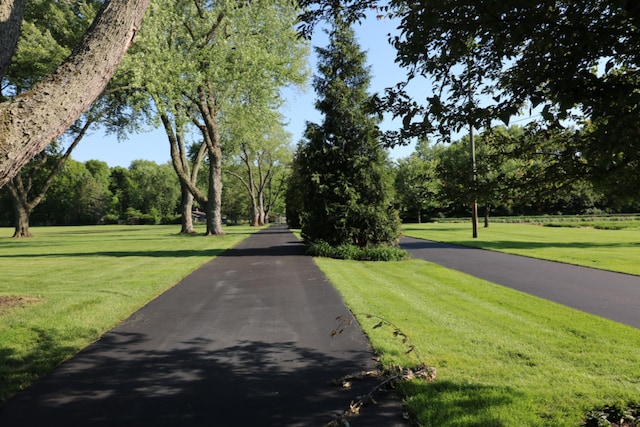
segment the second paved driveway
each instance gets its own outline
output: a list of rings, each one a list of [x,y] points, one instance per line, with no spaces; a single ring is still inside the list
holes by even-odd
[[[414,258],[427,260],[451,269],[457,270],[488,281],[515,289],[593,314],[635,327],[640,329],[640,276],[622,274],[491,251],[412,238],[402,238],[401,246],[411,252]]]

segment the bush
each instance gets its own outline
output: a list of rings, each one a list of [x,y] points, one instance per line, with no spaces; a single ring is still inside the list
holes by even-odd
[[[182,216],[178,214],[179,215],[166,215],[162,217],[160,223],[164,225],[172,225],[181,224],[182,218]]]
[[[307,254],[313,256],[362,261],[397,261],[409,258],[409,253],[402,249],[396,247],[382,246],[376,246],[360,247],[353,245],[347,245],[345,244],[335,247],[324,241],[320,240],[307,246]]]
[[[138,224],[143,225],[156,225],[157,223],[157,219],[154,215],[148,214],[143,214],[139,216],[138,220]]]
[[[115,214],[106,214],[102,219],[101,223],[104,224],[118,224],[119,222],[119,216]]]

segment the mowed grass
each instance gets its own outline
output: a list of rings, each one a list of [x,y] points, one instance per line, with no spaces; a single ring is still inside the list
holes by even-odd
[[[385,365],[399,364],[409,366],[418,363],[414,353],[405,354],[408,347],[395,337],[391,328],[374,328],[378,318],[367,318],[366,313],[382,317],[406,334],[423,361],[437,369],[437,379],[432,383],[414,380],[402,387],[410,411],[420,426],[485,426],[489,427],[534,426],[579,426],[590,409],[618,403],[640,403],[640,330],[615,323],[419,260],[384,263],[346,261],[318,258],[317,263],[341,293],[351,310],[355,313]]]
[[[179,225],[166,226],[121,226],[53,227],[31,228],[35,238],[25,239],[0,238],[0,263],[2,270],[0,285],[0,296],[27,297],[26,306],[0,311],[0,402],[31,382],[96,339],[109,329],[215,256],[242,240],[258,229],[245,226],[225,227],[225,236],[203,237],[202,232],[197,235],[179,235]],[[11,236],[13,229],[0,229],[0,236]]]
[[[403,229],[406,236],[476,247],[498,251],[618,272],[640,275],[640,221],[623,221],[611,223],[611,228],[621,229],[604,229],[607,225],[600,221],[593,224],[599,228],[590,227],[588,222],[580,223],[581,227],[568,228],[566,224],[558,223],[563,227],[552,227],[533,224],[516,224],[498,223],[492,224],[487,228],[479,227],[477,240],[472,238],[471,221],[467,223],[442,223],[406,224]]]

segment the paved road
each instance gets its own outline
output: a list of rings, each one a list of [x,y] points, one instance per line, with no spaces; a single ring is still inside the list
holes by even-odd
[[[329,381],[375,366],[367,340],[358,327],[351,327],[336,338],[329,336],[337,325],[335,317],[349,313],[341,298],[288,230],[280,226],[261,231],[207,264],[126,320],[95,343],[25,391],[8,400],[0,411],[0,426],[94,427],[225,426],[322,426],[343,412],[356,397],[371,388],[372,383],[355,383],[353,389],[345,390],[331,385]],[[399,401],[386,399],[381,405],[368,408],[350,422],[355,426],[403,426]]]
[[[496,283],[631,326],[640,328],[640,276],[635,276],[609,272],[520,256],[412,238],[403,238],[400,245],[411,252],[414,258],[422,259]]]

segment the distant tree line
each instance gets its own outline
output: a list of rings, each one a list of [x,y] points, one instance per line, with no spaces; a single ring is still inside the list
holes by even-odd
[[[427,140],[420,141],[411,155],[398,160],[395,166],[395,187],[401,216],[404,222],[422,222],[444,217],[461,217],[470,215],[470,204],[473,199],[477,200],[481,214],[487,226],[491,215],[513,215],[630,213],[640,211],[640,197],[636,194],[623,191],[609,184],[593,180],[584,170],[587,164],[576,147],[575,135],[571,129],[539,132],[519,126],[507,128],[501,126],[482,133],[476,140],[476,182],[472,178],[472,167],[469,136],[464,137],[450,144],[431,143]]]
[[[85,225],[123,223],[128,224],[180,224],[180,205],[181,191],[180,184],[171,164],[160,164],[146,160],[136,160],[127,168],[119,166],[109,167],[104,161],[92,160],[81,162],[69,158],[53,179],[49,189],[37,205],[29,215],[29,225]],[[223,216],[232,222],[249,221],[252,210],[247,191],[243,188],[235,176],[229,174],[224,177]],[[16,225],[15,203],[7,186],[0,190],[0,226],[11,227]],[[284,212],[283,201],[275,195],[274,210],[268,212]],[[33,176],[34,185],[43,180],[48,171],[44,169],[39,171],[40,175]],[[283,169],[272,173],[283,179]],[[196,203],[193,210],[202,212],[203,208]],[[231,165],[227,168],[231,171],[238,169]],[[241,176],[239,170],[236,175]]]

